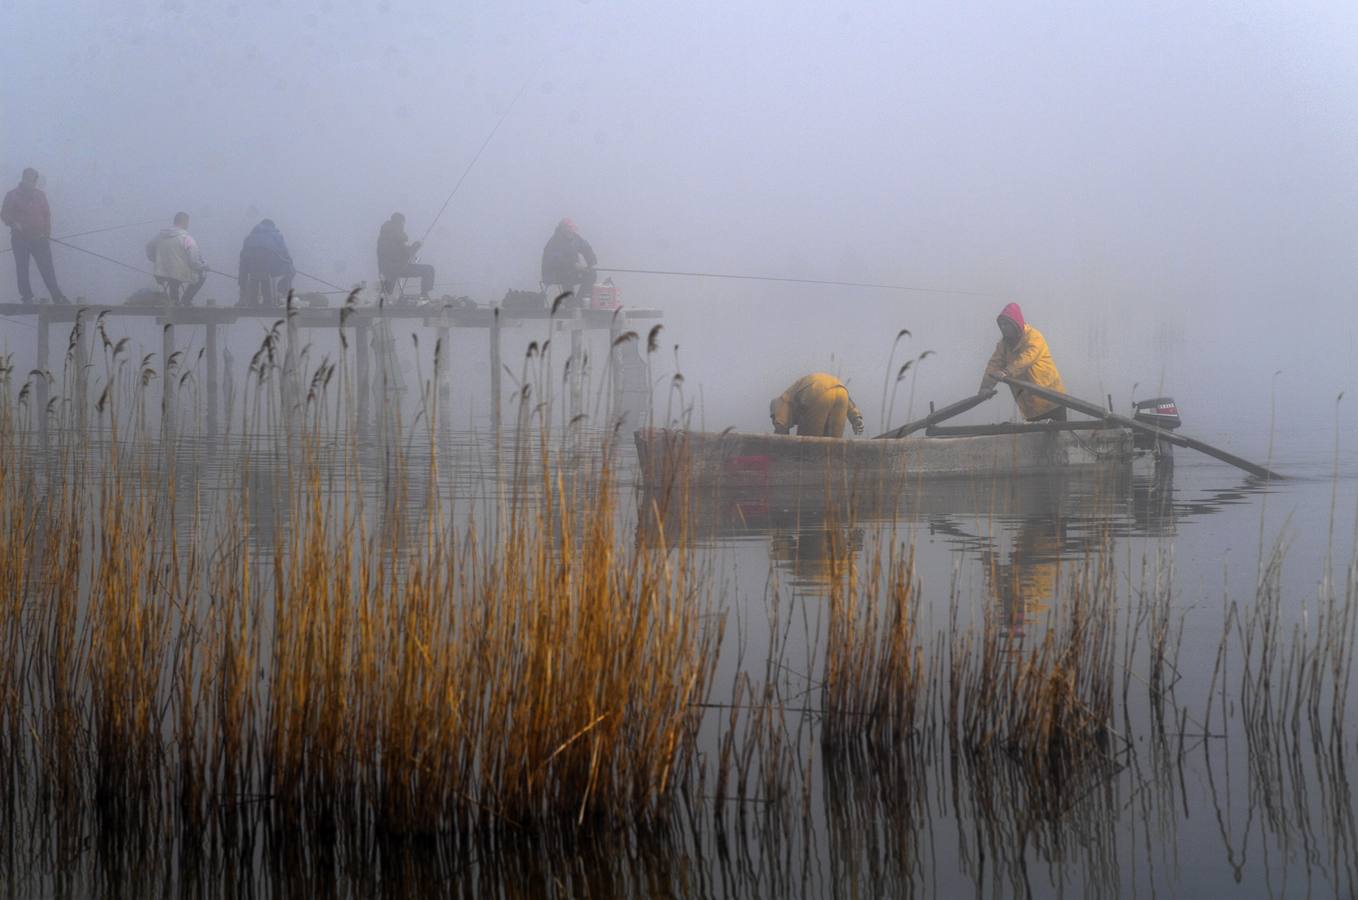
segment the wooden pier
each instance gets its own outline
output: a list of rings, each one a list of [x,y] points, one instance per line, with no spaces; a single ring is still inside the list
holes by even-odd
[[[491,426],[497,437],[501,431],[504,396],[502,385],[502,342],[504,329],[551,322],[551,335],[570,332],[570,376],[567,395],[572,419],[584,409],[580,376],[583,335],[591,331],[608,332],[613,406],[615,411],[624,394],[644,391],[645,385],[627,384],[627,378],[636,379],[637,366],[620,365],[620,354],[636,352],[636,340],[619,347],[616,338],[630,330],[644,331],[648,321],[663,318],[660,309],[633,308],[557,311],[507,311],[494,306],[469,308],[400,305],[339,307],[179,307],[124,305],[38,305],[0,304],[0,317],[36,321],[36,368],[51,373],[52,327],[73,326],[81,315],[87,329],[83,340],[72,345],[76,392],[88,388],[87,366],[94,325],[98,317],[149,319],[162,328],[161,368],[182,345],[185,329],[203,328],[206,436],[220,435],[223,385],[223,330],[244,322],[284,323],[283,371],[291,374],[306,343],[305,331],[344,331],[351,336],[359,428],[381,427],[386,404],[380,406],[375,422],[370,422],[370,401],[374,391],[373,358],[377,358],[379,373],[395,364],[393,348],[380,341],[374,344],[374,331],[384,323],[404,323],[433,330],[446,355],[455,329],[484,329],[488,337],[487,365],[490,387]],[[174,435],[177,378],[161,378],[162,427],[167,435]],[[451,403],[450,366],[445,363],[437,374],[438,382],[434,393],[440,421]],[[35,382],[38,409],[46,409],[49,391],[44,378]],[[88,403],[81,403],[77,415],[84,418]],[[3,326],[14,336],[15,326]]]

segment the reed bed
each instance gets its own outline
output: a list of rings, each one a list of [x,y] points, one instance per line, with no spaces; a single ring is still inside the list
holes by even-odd
[[[443,497],[435,472],[416,496],[404,448],[435,431],[390,434],[381,456],[383,496],[375,503],[346,398],[347,362],[280,360],[276,327],[252,362],[238,432],[213,451],[238,487],[214,491],[197,476],[203,462],[147,427],[147,395],[163,376],[191,389],[188,372],[134,365],[98,324],[106,355],[94,384],[97,406],[78,384],[46,410],[31,410],[35,373],[16,387],[9,367],[0,372],[0,573],[0,779],[9,820],[43,822],[62,809],[147,837],[171,832],[192,845],[235,828],[242,813],[262,811],[298,835],[491,834],[662,820],[691,775],[692,739],[721,638],[709,574],[682,542],[634,547],[618,533],[623,518],[607,451],[590,468],[570,467],[546,450],[535,461],[536,497],[503,501],[482,520]],[[250,496],[272,461],[272,497]],[[256,521],[261,505],[277,522]]]
[[[1118,638],[1113,571],[1106,554],[1094,555],[1074,577],[1066,579],[1058,607],[1036,639],[1026,641],[999,606],[983,610],[979,625],[960,622],[960,599],[955,590],[950,598],[948,630],[926,651],[918,624],[920,600],[912,547],[890,533],[872,553],[861,577],[846,564],[831,563],[823,694],[826,721],[821,735],[827,748],[863,741],[889,749],[910,742],[923,743],[934,735],[933,722],[944,721],[951,754],[1003,752],[1055,777],[1090,754],[1102,754],[1113,719]]]
[[[1340,890],[1354,886],[1357,833],[1346,767],[1354,748],[1346,717],[1358,620],[1358,552],[1339,578],[1325,577],[1299,621],[1281,580],[1285,544],[1263,556],[1252,594],[1224,602],[1217,656],[1205,696],[1179,697],[1186,609],[1175,595],[1172,553],[1147,556],[1138,586],[1120,580],[1110,533],[1093,538],[1084,559],[1062,563],[1049,611],[1030,627],[998,602],[969,607],[956,578],[945,596],[925,590],[912,536],[883,526],[865,551],[844,537],[862,527],[849,508],[828,504],[825,578],[815,607],[768,586],[769,644],[752,652],[723,645],[727,621],[690,501],[683,471],[635,507],[620,487],[608,434],[596,453],[552,402],[546,345],[524,359],[509,487],[479,507],[450,500],[436,451],[439,348],[413,426],[390,408],[377,444],[358,440],[350,361],[284,352],[286,320],[270,331],[252,360],[231,433],[212,452],[229,473],[225,487],[206,478],[202,450],[152,425],[162,379],[191,399],[193,367],[135,357],[94,322],[95,363],[83,366],[85,322],[73,335],[59,395],[39,410],[36,383],[0,364],[0,803],[11,840],[56,871],[94,845],[109,892],[151,893],[156,885],[265,877],[290,894],[450,880],[454,895],[530,892],[550,875],[557,896],[599,889],[784,894],[846,883],[866,894],[936,895],[938,845],[952,842],[960,875],[998,895],[1031,892],[1034,861],[1080,873],[1078,893],[1113,896],[1142,883],[1127,863],[1119,829],[1161,829],[1171,847],[1196,747],[1230,854],[1230,735],[1246,755],[1248,817]],[[788,634],[805,627],[809,660],[790,688]],[[712,703],[720,653],[739,654],[734,682]],[[823,832],[831,859],[823,871],[814,844]],[[1149,729],[1149,760],[1137,751],[1137,727]],[[0,876],[17,866],[11,843]]]

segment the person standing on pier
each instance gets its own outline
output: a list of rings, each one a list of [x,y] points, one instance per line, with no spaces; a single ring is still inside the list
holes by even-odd
[[[410,244],[405,231],[405,216],[397,211],[381,227],[377,243],[377,253],[382,292],[385,296],[395,289],[399,279],[407,277],[417,277],[421,278],[420,303],[429,302],[436,272],[431,265],[415,263],[413,259],[423,243],[418,241]]]
[[[541,278],[543,285],[559,285],[563,291],[572,291],[574,299],[569,305],[577,307],[585,305],[591,298],[597,275],[595,268],[598,260],[589,242],[580,235],[574,221],[564,217],[543,249]]]
[[[146,245],[147,258],[154,264],[154,276],[169,297],[171,304],[175,306],[190,306],[193,298],[205,283],[208,267],[196,242],[187,231],[190,219],[188,213],[180,212],[174,216],[172,227],[165,228]]]
[[[282,234],[271,219],[263,219],[244,239],[239,261],[238,280],[241,294],[240,306],[278,306],[291,290],[295,268]]]
[[[11,245],[14,253],[20,302],[26,305],[33,302],[29,265],[30,258],[35,262],[53,303],[64,304],[69,302],[58,287],[50,248],[51,222],[50,208],[44,192],[37,187],[39,173],[31,167],[23,171],[19,185],[7,193],[0,208],[0,221],[11,229]]]
[[[988,362],[982,379],[981,390],[988,390],[996,384],[996,376],[1009,377],[1055,391],[1065,393],[1062,381],[1044,337],[1036,328],[1026,322],[1018,303],[1008,303],[996,319],[1002,336]],[[1042,420],[1066,421],[1066,408],[1010,384],[1010,388],[1023,416],[1030,422]]]

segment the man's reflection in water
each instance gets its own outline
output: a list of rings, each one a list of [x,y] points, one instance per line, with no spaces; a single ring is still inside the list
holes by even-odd
[[[857,557],[863,546],[864,528],[840,526],[828,522],[823,524],[800,529],[770,530],[770,557],[777,568],[791,573],[793,585],[826,587],[836,578],[853,578],[857,573]]]
[[[1000,550],[984,549],[981,556],[989,592],[998,603],[999,612],[1010,636],[1018,640],[1025,636],[1029,626],[1037,622],[1051,606],[1059,586],[1062,552],[1066,539],[1065,521],[1060,515],[1024,518],[1016,532],[1006,563]]]

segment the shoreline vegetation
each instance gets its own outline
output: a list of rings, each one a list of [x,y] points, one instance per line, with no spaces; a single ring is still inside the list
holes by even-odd
[[[36,409],[36,379],[0,366],[0,664],[0,880],[62,896],[82,884],[201,891],[265,879],[280,892],[340,883],[351,893],[451,880],[454,893],[512,895],[547,878],[561,897],[587,889],[687,895],[796,893],[826,874],[805,847],[821,846],[829,876],[897,895],[934,893],[939,820],[949,819],[963,876],[1000,893],[1032,887],[1031,860],[1043,859],[1091,895],[1114,895],[1140,877],[1173,886],[1172,829],[1192,766],[1208,773],[1243,752],[1252,800],[1280,846],[1303,846],[1298,865],[1339,893],[1357,887],[1358,832],[1346,768],[1356,749],[1346,716],[1358,628],[1358,554],[1312,598],[1283,597],[1284,544],[1264,545],[1253,595],[1224,599],[1212,679],[1203,695],[1189,694],[1179,673],[1187,610],[1175,595],[1172,547],[1145,557],[1135,578],[1113,564],[1112,536],[1062,570],[1041,626],[1017,630],[999,607],[973,608],[954,579],[945,598],[923,597],[912,534],[884,524],[864,551],[830,540],[822,604],[797,606],[770,577],[768,646],[747,647],[720,564],[690,527],[682,475],[666,501],[644,493],[636,503],[620,474],[615,433],[553,432],[551,365],[535,345],[524,362],[509,477],[484,502],[454,500],[444,486],[431,403],[442,348],[411,427],[393,418],[377,452],[356,437],[348,354],[315,362],[283,352],[277,325],[251,360],[235,426],[212,451],[228,486],[204,484],[186,433],[162,434],[151,422],[162,379],[192,395],[195,374],[182,358],[136,360],[102,320],[76,323],[63,377],[46,409]],[[1117,840],[1129,814],[1162,830],[1161,872],[1138,875]],[[794,621],[811,636],[805,660],[788,648]],[[832,509],[826,531],[854,525],[852,509]],[[718,682],[721,661],[736,657],[732,683]]]

